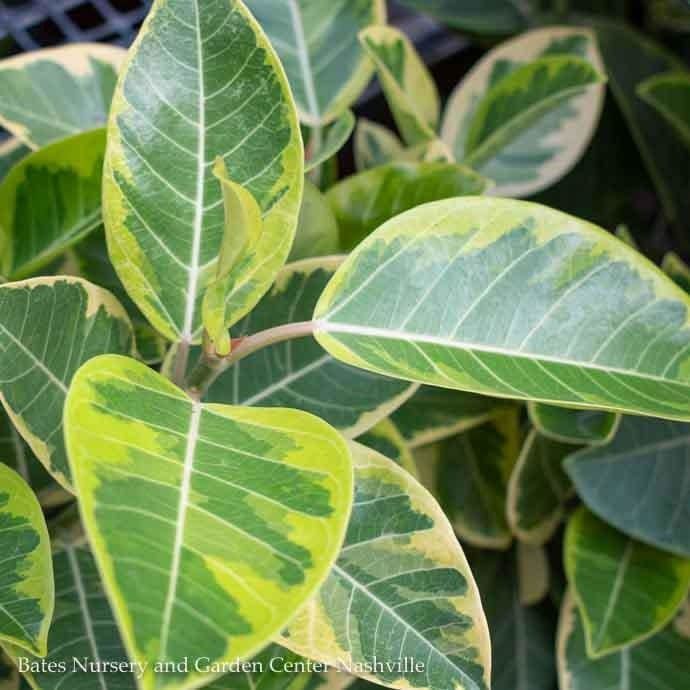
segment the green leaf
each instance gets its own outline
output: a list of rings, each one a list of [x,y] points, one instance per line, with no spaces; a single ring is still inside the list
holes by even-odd
[[[426,445],[463,432],[488,421],[503,402],[489,397],[429,386],[421,386],[408,401],[392,413],[391,418],[410,447],[415,448]]]
[[[428,202],[460,196],[482,194],[488,186],[488,181],[465,166],[446,163],[425,163],[397,162],[374,168],[344,179],[328,191],[327,197],[335,214],[340,231],[342,249],[350,251],[382,223],[407,210]]]
[[[74,136],[49,145],[26,157],[14,167],[0,185],[0,245],[2,252],[0,272],[10,280],[17,280],[32,275],[102,224],[101,207],[101,184],[106,130],[100,129]]]
[[[361,434],[387,416],[414,392],[415,386],[407,382],[381,377],[343,364],[332,357],[310,336],[271,345],[246,357],[224,372],[210,387],[205,397],[206,401],[239,405],[295,408],[316,414],[350,438]],[[306,260],[285,267],[271,290],[253,311],[233,328],[233,336],[240,337],[286,324],[309,320],[319,296],[342,260],[338,257]]]
[[[0,105],[0,123],[16,137],[35,151],[53,141],[105,124],[110,106],[119,67],[126,54],[122,48],[100,44],[79,43],[22,54],[0,62],[0,91],[3,95]]]
[[[356,170],[360,172],[389,163],[400,157],[404,150],[403,144],[394,132],[379,124],[364,118],[360,118],[357,123],[354,141],[354,155]]]
[[[658,111],[666,120],[685,143],[690,148],[690,76],[686,73],[669,73],[650,78],[638,86],[637,92],[640,97]]]
[[[351,110],[346,110],[336,121],[326,128],[325,133],[316,137],[313,132],[307,150],[307,163],[305,169],[306,172],[310,172],[337,154],[351,136],[355,125],[355,117]]]
[[[425,205],[392,219],[361,244],[341,266],[325,290],[315,310],[315,337],[330,353],[349,364],[414,381],[511,398],[532,399],[569,406],[631,412],[690,420],[690,330],[688,324],[689,297],[641,256],[599,228],[559,212],[526,202],[483,198],[461,198]]]
[[[506,497],[508,482],[520,449],[519,408],[498,412],[492,420],[441,443],[440,464],[438,468],[436,490],[443,508],[455,531],[462,540],[481,548],[504,549],[512,542],[512,536],[505,515]]]
[[[221,185],[225,214],[224,232],[217,263],[215,280],[209,284],[205,294],[202,309],[203,324],[206,332],[218,355],[225,356],[229,354],[231,345],[227,327],[232,319],[226,317],[227,298],[234,286],[232,281],[234,268],[253,253],[261,238],[263,230],[262,212],[257,202],[249,191],[230,179],[223,158],[218,158],[213,168],[214,173]]]
[[[386,9],[384,0],[355,0],[333,3],[304,0],[287,0],[281,3],[270,0],[248,0],[247,4],[266,32],[278,53],[287,73],[302,121],[310,125],[324,124],[335,119],[355,102],[370,80],[374,70],[357,40],[357,33],[367,26],[386,23]]]
[[[680,257],[673,252],[669,252],[664,257],[662,264],[662,270],[678,285],[686,292],[690,294],[690,269]]]
[[[292,262],[317,256],[327,256],[337,254],[339,250],[339,231],[335,217],[325,197],[315,185],[305,179],[304,190],[297,231],[288,261]]]
[[[355,467],[355,502],[344,547],[324,586],[292,622],[282,642],[296,652],[332,665],[341,664],[367,678],[394,688],[485,690],[488,686],[490,647],[487,627],[475,583],[467,562],[447,520],[431,495],[407,473],[390,460],[353,442],[351,446]],[[371,666],[374,660],[412,659],[424,668],[417,672],[412,668]]]
[[[45,467],[66,490],[72,491],[71,478],[64,446],[62,427],[63,405],[72,376],[81,365],[92,357],[106,353],[130,353],[133,348],[133,336],[130,322],[123,308],[110,293],[81,279],[56,276],[5,284],[0,287],[0,350],[4,354],[0,360],[0,399],[13,424]]]
[[[391,419],[385,419],[357,438],[357,442],[380,453],[400,466],[418,480],[418,474],[415,460],[409,447],[400,432]]]
[[[690,585],[690,560],[666,553],[625,536],[596,517],[582,506],[569,520],[565,538],[564,557],[568,579],[584,625],[587,653],[590,658],[597,658],[636,644],[658,632],[670,622],[686,599]]]
[[[401,3],[421,12],[427,12],[442,22],[456,28],[482,34],[488,34],[492,35],[514,33],[526,28],[529,15],[529,4],[521,2],[517,3],[513,0],[400,0]]]
[[[589,30],[564,27],[549,27],[531,31],[502,44],[487,54],[459,84],[450,99],[443,118],[442,137],[458,159],[465,161],[496,182],[493,193],[498,196],[528,196],[548,187],[569,172],[585,152],[596,130],[605,96],[602,75],[602,63],[593,34]]]
[[[222,191],[211,168],[220,154],[233,181],[247,189],[261,207],[264,228],[257,246],[230,273],[224,320],[230,324],[247,314],[269,287],[289,253],[297,221],[302,190],[303,152],[295,108],[282,67],[262,31],[239,0],[157,0],[132,48],[115,93],[109,126],[104,183],[104,215],[111,260],[130,295],[154,326],[170,340],[201,342],[201,298],[216,275],[216,261],[224,232]]]
[[[111,667],[106,671],[105,665],[127,663],[128,659],[109,603],[104,592],[94,558],[83,538],[63,534],[54,541],[52,560],[56,590],[55,615],[48,638],[48,654],[45,659],[45,664],[54,664],[52,672],[38,664],[39,660],[15,648],[9,650],[15,661],[31,668],[24,673],[32,686],[41,690],[58,690],[62,688],[97,688],[101,690],[137,690],[136,674]],[[75,661],[82,663],[102,663],[101,673],[97,668],[80,668]]]
[[[690,558],[690,427],[686,424],[668,422],[660,419],[640,419],[624,417],[615,439],[607,446],[580,451],[566,459],[565,468],[583,502],[597,515],[624,533],[651,545]]]
[[[85,527],[131,660],[150,663],[140,684],[140,690],[197,688],[204,677],[209,683],[218,673],[202,675],[193,668],[166,675],[154,663],[204,657],[211,663],[250,657],[269,642],[322,583],[340,548],[352,503],[352,470],[349,451],[338,433],[319,419],[295,410],[246,408],[197,403],[162,376],[135,360],[119,356],[103,356],[87,362],[74,377],[65,406],[65,436]]]
[[[639,251],[639,247],[632,233],[629,228],[625,225],[619,225],[615,231],[615,236],[622,241],[630,246],[630,247]]]
[[[531,430],[526,439],[510,478],[507,494],[507,519],[514,534],[523,542],[534,545],[543,545],[551,539],[564,517],[566,503],[573,493],[572,485],[563,468],[563,460],[578,447],[551,439],[542,435],[536,430]]]
[[[39,656],[45,656],[48,631],[53,613],[54,603],[54,585],[50,557],[50,545],[47,528],[40,505],[30,488],[20,476],[6,465],[0,464],[0,553],[2,557],[2,569],[0,573],[0,642],[14,644]]]
[[[592,410],[583,410],[571,409],[540,403],[529,402],[528,409],[530,420],[540,434],[554,440],[565,443],[599,445],[609,443],[616,433],[620,422],[620,416],[614,413]]]
[[[389,26],[374,26],[361,32],[359,38],[364,48],[375,64],[382,87],[402,137],[410,146],[434,138],[440,116],[440,100],[434,81],[410,40],[396,28]]]
[[[637,88],[640,83],[660,73],[686,69],[685,65],[657,44],[623,24],[598,20],[595,25],[597,38],[607,72],[612,93],[625,118],[656,188],[667,216],[671,221],[682,222],[690,215],[690,196],[687,189],[687,175],[678,171],[690,171],[690,149],[679,144],[677,136],[668,126],[663,116],[637,95]]]
[[[552,690],[555,685],[556,673],[553,651],[556,627],[554,617],[547,604],[527,607],[521,604],[518,559],[516,549],[504,552],[481,551],[469,548],[467,552],[469,562],[477,580],[492,637],[492,690]]]
[[[0,143],[0,182],[8,174],[12,167],[27,155],[32,150],[18,139],[12,137],[5,140]]]
[[[59,486],[36,457],[19,433],[4,410],[0,407],[0,462],[10,466],[17,472],[32,489],[37,496],[41,505],[46,508],[54,508],[62,505],[71,499],[71,495]]]
[[[685,686],[690,673],[689,638],[680,633],[673,624],[645,642],[625,649],[600,659],[590,659],[587,655],[584,629],[572,596],[568,596],[564,602],[559,623],[558,643],[559,686],[561,690],[607,690],[612,688],[624,690],[649,690],[653,688],[681,689]]]
[[[519,588],[519,601],[524,606],[531,606],[539,603],[549,594],[551,579],[550,567],[545,548],[528,544],[518,541],[516,545],[516,554]]]

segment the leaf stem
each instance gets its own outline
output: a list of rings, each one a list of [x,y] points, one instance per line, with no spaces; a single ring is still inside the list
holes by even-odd
[[[174,358],[173,364],[171,368],[171,379],[178,387],[184,387],[191,345],[189,341],[182,340],[178,343]]]
[[[218,377],[235,363],[261,349],[280,342],[313,335],[316,322],[310,321],[287,324],[265,330],[249,336],[233,339],[231,353],[225,357],[220,357],[208,348],[204,348],[202,355],[189,377],[187,388],[190,395],[200,399]]]

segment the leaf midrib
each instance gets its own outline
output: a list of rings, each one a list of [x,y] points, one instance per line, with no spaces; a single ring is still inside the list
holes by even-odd
[[[318,102],[313,79],[313,71],[307,45],[302,18],[301,12],[296,0],[287,0],[290,12],[292,27],[294,32],[299,62],[306,93],[307,103],[311,116],[316,119],[320,119]]]

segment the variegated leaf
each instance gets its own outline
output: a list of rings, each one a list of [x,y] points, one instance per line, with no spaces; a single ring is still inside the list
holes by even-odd
[[[490,671],[490,648],[487,627],[476,586],[464,555],[447,520],[431,495],[403,470],[380,454],[353,443],[351,447],[355,466],[356,498],[344,547],[324,586],[291,623],[282,641],[294,651],[333,665],[340,664],[369,679],[392,688],[421,688],[427,690],[484,690],[488,688]],[[405,657],[419,663],[419,670],[403,664]],[[391,661],[389,665],[373,667],[372,662],[377,659]]]
[[[690,147],[690,75],[686,72],[677,72],[652,77],[639,85],[637,91],[640,97],[655,108],[666,120],[688,147]]]
[[[288,260],[291,262],[318,256],[328,256],[337,254],[339,250],[339,231],[335,217],[326,198],[317,187],[305,179],[304,191],[297,229],[294,242]]]
[[[528,409],[531,422],[541,435],[563,443],[597,445],[607,444],[615,436],[621,417],[615,413],[593,410],[583,410],[571,409],[540,403],[529,402]]]
[[[38,149],[53,141],[101,126],[106,122],[119,67],[126,54],[122,48],[100,44],[81,43],[27,53],[0,61],[0,91],[3,95],[0,104],[0,123],[16,137],[33,149]]]
[[[358,172],[362,172],[368,169],[389,163],[399,158],[404,153],[404,146],[396,134],[382,125],[364,118],[359,118],[355,132],[354,147],[355,166]]]
[[[215,669],[208,674],[191,667],[167,674],[156,662],[181,662],[186,658],[207,658],[210,664],[251,657],[279,632],[324,580],[340,549],[352,503],[352,470],[349,451],[338,433],[318,418],[293,410],[232,407],[196,402],[162,376],[133,359],[110,355],[91,360],[76,373],[65,405],[65,436],[84,524],[131,661],[149,664],[140,683],[140,690],[192,689],[221,675]]]
[[[268,35],[286,69],[302,121],[311,125],[319,125],[332,121],[355,102],[371,78],[373,70],[357,40],[358,32],[368,26],[384,23],[386,18],[385,0],[352,0],[329,3],[306,0],[287,0],[277,3],[273,0],[247,0],[247,4]]]
[[[216,261],[224,229],[221,187],[211,171],[218,155],[223,159],[232,179],[254,196],[263,214],[263,232],[252,252],[230,272],[225,318],[229,324],[244,316],[266,292],[289,253],[297,222],[303,177],[303,153],[295,108],[283,69],[263,33],[240,0],[156,0],[133,46],[115,92],[109,125],[104,182],[104,214],[111,260],[133,300],[156,328],[167,338],[191,343],[201,341],[201,298],[216,273]]]
[[[72,377],[81,364],[95,356],[106,353],[130,353],[134,347],[131,323],[119,302],[108,292],[81,279],[57,276],[4,284],[0,288],[0,398],[13,424],[45,467],[65,489],[72,491],[71,478],[64,446],[62,421],[64,400]]]
[[[357,442],[380,453],[400,466],[414,477],[418,479],[416,464],[410,448],[394,423],[391,419],[384,419],[363,434],[357,437]]]
[[[565,27],[550,27],[531,31],[500,45],[486,55],[460,83],[451,97],[443,118],[442,136],[458,160],[466,161],[497,183],[491,192],[500,196],[527,196],[548,187],[569,172],[585,152],[597,126],[604,100],[604,87],[601,81],[603,66],[593,34],[585,29]]]
[[[322,345],[342,361],[373,371],[415,381],[504,397],[529,399],[577,407],[631,412],[680,419],[690,419],[690,337],[688,296],[640,255],[601,229],[560,212],[525,202],[483,198],[461,198],[428,204],[392,219],[360,244],[333,276],[315,309],[315,335]]]
[[[50,546],[47,528],[40,505],[31,489],[21,477],[6,465],[0,464],[0,550],[2,565],[0,572],[0,643],[16,645],[40,656],[45,656],[47,648],[47,638],[54,607],[54,584],[50,556]]]
[[[32,275],[102,224],[101,205],[101,184],[105,143],[105,130],[100,129],[76,135],[49,145],[26,157],[14,167],[0,185],[0,273],[10,280],[18,280]]]
[[[564,560],[569,583],[584,625],[587,651],[589,658],[598,658],[639,643],[660,631],[671,621],[686,600],[690,586],[690,559],[675,556],[627,537],[592,514],[583,506],[569,519],[564,548]]]
[[[312,129],[306,147],[305,155],[307,160],[306,171],[311,172],[336,155],[349,139],[355,127],[355,117],[351,110],[346,110],[340,117],[323,131],[318,127]]]

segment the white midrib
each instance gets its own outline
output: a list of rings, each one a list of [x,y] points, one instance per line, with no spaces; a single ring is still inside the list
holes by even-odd
[[[167,649],[173,609],[176,598],[180,572],[181,558],[191,486],[191,481],[195,451],[199,433],[199,429],[202,407],[200,403],[193,402],[187,439],[179,501],[175,537],[168,589],[161,623],[159,660],[165,662],[167,658]]]
[[[99,683],[101,690],[107,690],[107,685],[101,667],[101,659],[96,642],[93,623],[88,605],[88,598],[84,589],[81,571],[76,554],[73,547],[69,545],[65,545],[65,549],[72,573],[79,601],[86,634],[90,645],[94,661],[97,663]]]
[[[312,72],[300,9],[296,0],[288,0],[291,18],[297,46],[300,68],[304,85],[308,108],[312,117],[319,119],[319,107],[313,80],[312,76]]]
[[[197,292],[200,270],[200,252],[204,213],[204,196],[206,163],[205,156],[206,144],[205,119],[205,87],[201,30],[198,0],[194,0],[197,30],[197,52],[199,83],[198,110],[197,182],[195,215],[193,224],[192,251],[188,274],[188,282],[186,296],[185,312],[181,338],[184,342],[191,342],[193,335],[193,326]]]

